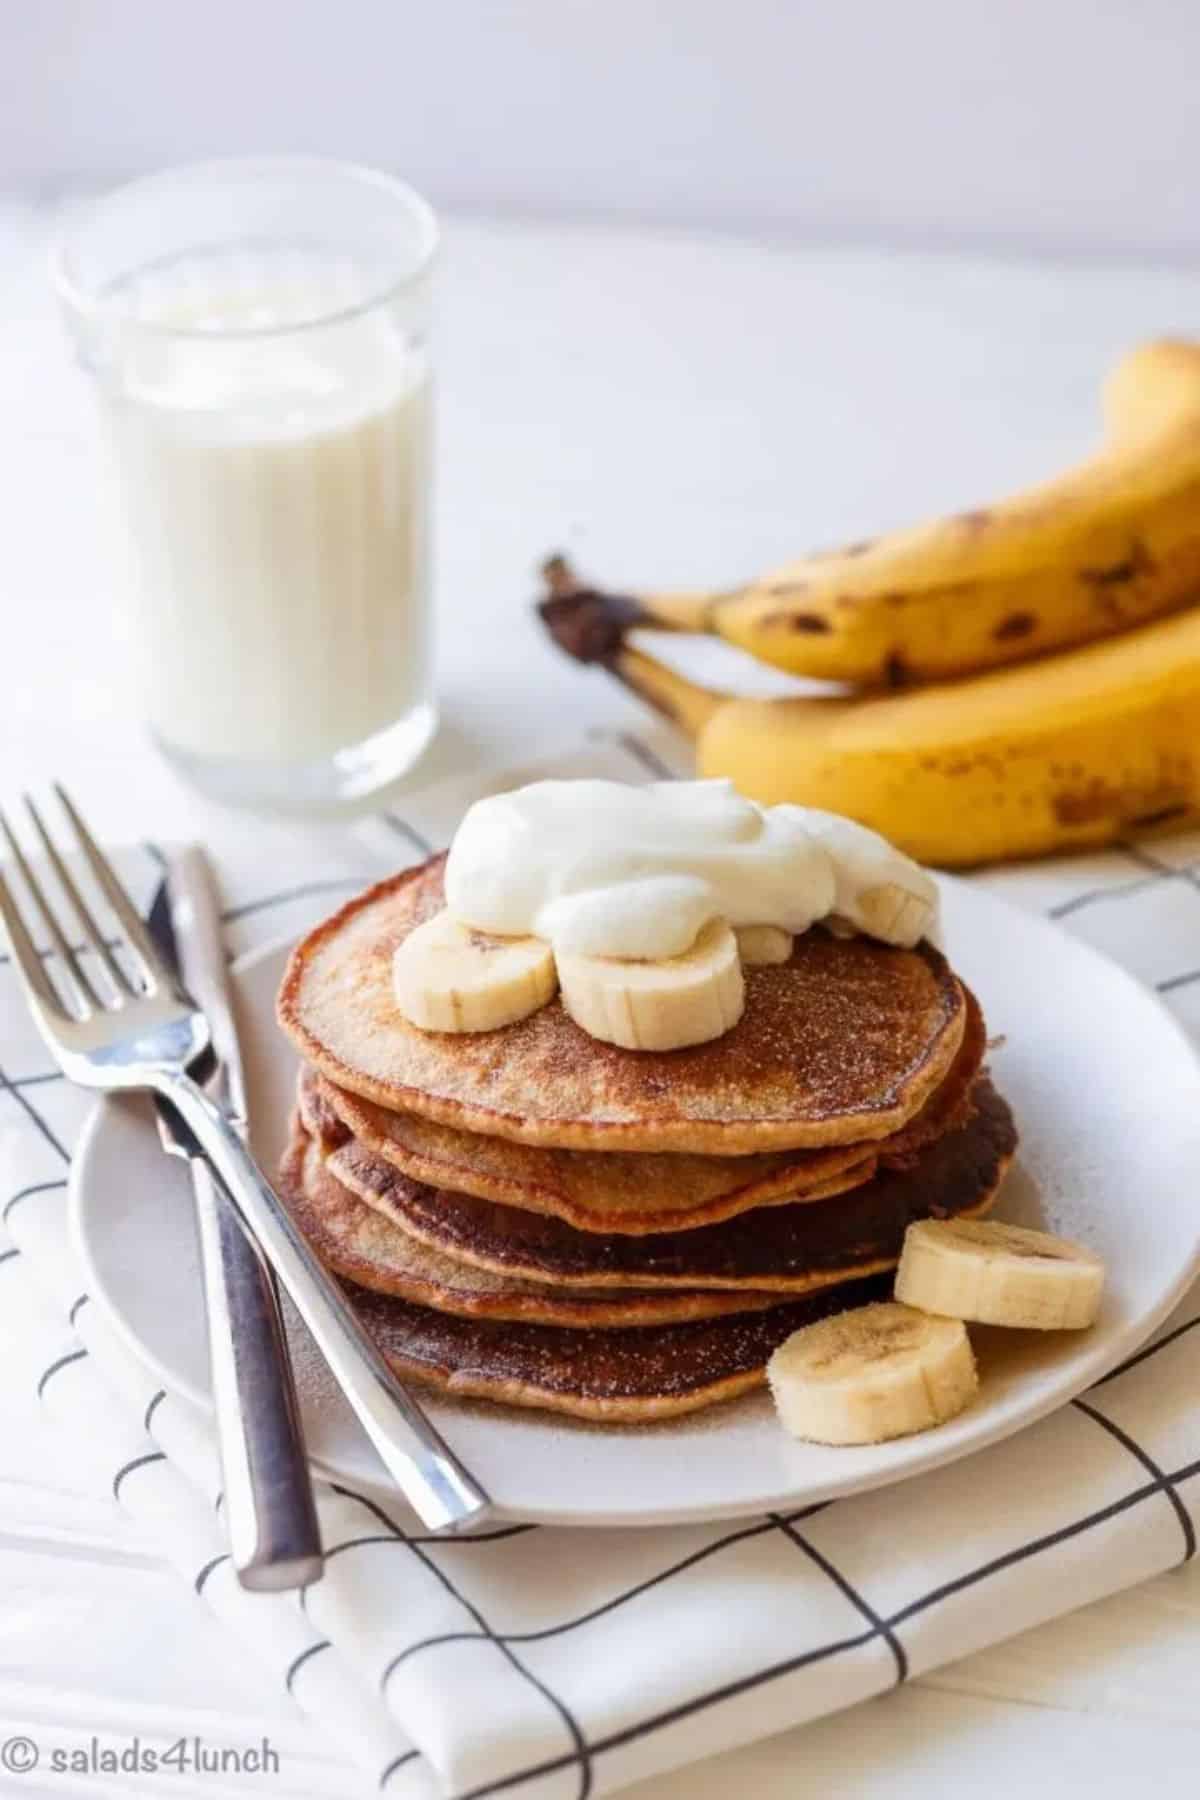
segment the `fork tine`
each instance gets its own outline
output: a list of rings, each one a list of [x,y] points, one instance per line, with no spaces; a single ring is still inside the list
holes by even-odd
[[[85,1013],[104,1006],[79,962],[75,951],[67,939],[49,902],[5,816],[0,812],[0,826],[13,861],[45,925],[46,929],[76,991],[75,997],[82,1005]]]
[[[137,997],[138,991],[116,959],[47,830],[31,797],[25,795],[25,806],[46,855],[84,933],[119,991],[130,997]]]
[[[80,848],[92,872],[149,978],[159,986],[171,988],[172,978],[134,905],[61,784],[54,783],[53,788],[71,825]]]
[[[15,965],[31,999],[42,1007],[56,1023],[66,1022],[68,1016],[59,995],[49,978],[5,877],[0,872],[0,913],[10,944]]]

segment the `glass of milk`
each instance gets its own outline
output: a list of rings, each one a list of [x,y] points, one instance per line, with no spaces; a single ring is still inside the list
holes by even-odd
[[[311,158],[213,161],[136,181],[98,201],[73,225],[55,255],[55,279],[79,353],[100,393],[131,561],[129,580],[145,717],[162,752],[200,788],[225,801],[272,809],[323,810],[364,798],[410,769],[435,729],[430,660],[429,527],[431,395],[427,340],[430,268],[438,235],[432,210],[413,190],[379,173]]]

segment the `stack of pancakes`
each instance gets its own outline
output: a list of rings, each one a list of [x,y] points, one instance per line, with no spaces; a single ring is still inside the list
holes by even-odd
[[[912,1219],[983,1213],[991,1204],[1017,1142],[1011,1114],[981,1068],[987,1039],[979,1006],[933,947],[904,950],[815,928],[797,939],[788,963],[746,970],[746,1008],[738,1025],[714,1042],[666,1053],[627,1051],[595,1040],[573,1023],[557,998],[522,1022],[485,1034],[426,1033],[405,1022],[392,995],[391,962],[397,945],[443,905],[442,857],[373,887],[312,933],[294,952],[279,997],[279,1020],[303,1056],[294,1132],[282,1167],[282,1195],[322,1260],[343,1279],[366,1326],[397,1370],[454,1392],[598,1419],[640,1421],[685,1412],[758,1386],[772,1350],[801,1324],[887,1293],[906,1227]]]

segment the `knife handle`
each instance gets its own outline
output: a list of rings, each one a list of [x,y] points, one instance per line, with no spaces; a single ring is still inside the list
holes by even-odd
[[[198,1157],[191,1160],[207,1317],[213,1395],[224,1488],[224,1512],[232,1562],[242,1587],[256,1591],[281,1591],[318,1580],[323,1564],[319,1527],[276,1289],[268,1269],[206,1163]]]

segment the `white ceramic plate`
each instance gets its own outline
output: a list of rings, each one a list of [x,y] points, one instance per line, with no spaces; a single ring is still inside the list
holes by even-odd
[[[1160,1322],[1200,1266],[1196,1172],[1200,1164],[1200,1065],[1188,1043],[1155,998],[1113,964],[1054,928],[962,883],[945,883],[946,942],[954,964],[981,997],[991,1032],[1005,1039],[992,1055],[993,1070],[1018,1119],[1022,1150],[1000,1198],[999,1216],[1064,1232],[1088,1242],[1109,1264],[1109,1286],[1100,1321],[1084,1334],[978,1333],[982,1396],[962,1417],[932,1432],[871,1448],[830,1449],[793,1442],[779,1428],[765,1394],[655,1427],[597,1427],[474,1403],[428,1398],[428,1408],[507,1517],[582,1525],[632,1525],[732,1516],[812,1502],[896,1481],[992,1444],[1062,1404],[1131,1352]],[[207,1407],[206,1347],[189,1195],[182,1167],[161,1154],[149,1110],[139,1102],[104,1102],[89,1127],[72,1171],[72,1213],[92,1295],[166,1386]],[[235,972],[257,1153],[269,1169],[283,1145],[295,1074],[295,1058],[273,1024],[273,1001],[287,950],[276,946],[245,961]],[[385,1487],[383,1470],[298,1323],[293,1341],[308,1441],[317,1465],[356,1486]]]

